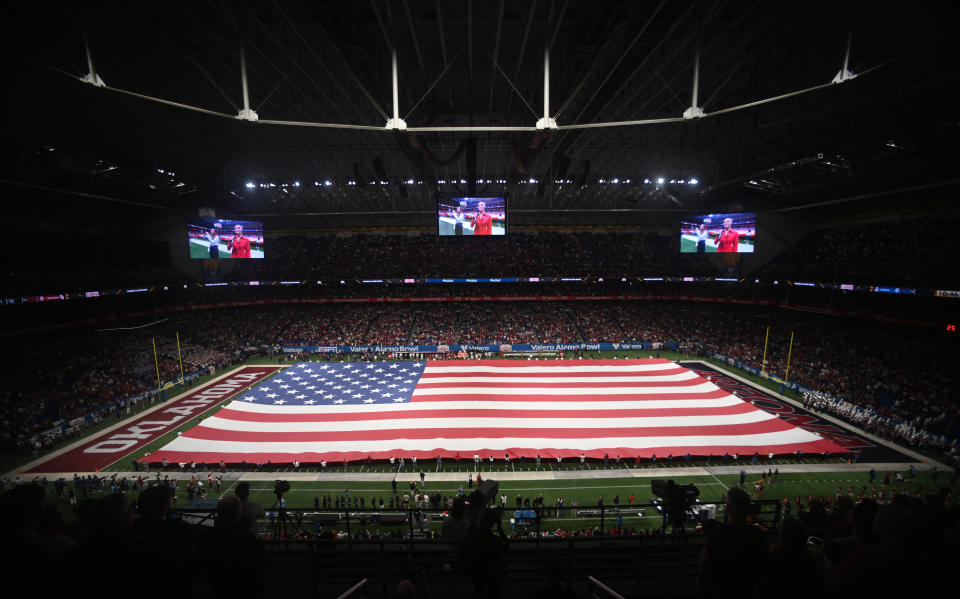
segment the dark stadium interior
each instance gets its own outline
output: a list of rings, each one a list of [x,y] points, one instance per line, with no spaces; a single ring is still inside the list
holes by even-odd
[[[211,555],[224,573],[187,575],[188,595],[230,591],[238,596],[336,596],[369,575],[365,597],[425,597],[419,576],[425,572],[437,597],[497,592],[477,572],[502,569],[497,560],[450,569],[451,545],[405,531],[384,538],[310,536],[257,538],[229,524],[199,533],[181,520],[147,518],[165,500],[166,485],[148,486],[132,529],[117,524],[137,494],[111,493],[101,471],[63,485],[94,485],[96,500],[60,517],[47,485],[31,485],[28,464],[156,402],[159,379],[176,386],[244,364],[288,364],[282,348],[319,347],[633,343],[668,351],[671,360],[770,376],[802,407],[949,468],[953,477],[941,498],[902,497],[881,507],[860,502],[858,515],[897,507],[898,544],[862,537],[857,542],[877,549],[860,562],[820,562],[817,580],[795,591],[807,597],[915,591],[899,573],[887,588],[853,583],[870,568],[912,572],[932,585],[956,554],[960,508],[952,494],[960,461],[960,278],[957,267],[960,62],[946,5],[809,2],[513,0],[217,1],[33,4],[7,26],[1,173],[4,245],[0,291],[4,383],[0,388],[0,503],[5,529],[26,549],[15,566],[39,574],[48,560],[69,578],[110,559],[124,584],[134,581],[136,550],[158,560],[175,552],[177,568]],[[780,580],[726,562],[723,576],[697,560],[715,549],[712,536],[637,533],[638,541],[572,537],[559,529],[552,539],[513,543],[501,596],[621,596],[586,584],[588,575],[610,582],[626,596],[725,596],[734,572],[789,597]],[[202,217],[263,223],[263,260],[192,260],[186,222]],[[681,217],[756,212],[751,254],[680,253]],[[438,237],[437,206],[463,198],[506,198],[506,236]],[[805,564],[788,526],[767,532],[770,573],[794,574],[783,563]],[[863,524],[838,504],[802,522],[829,542]],[[909,454],[884,446],[848,456],[892,463]],[[219,522],[232,522],[240,501],[213,503]],[[223,231],[198,252],[223,253],[232,232]],[[579,350],[565,357],[628,357],[628,352]],[[577,594],[565,595],[556,578],[559,564]],[[377,362],[389,356],[367,352],[352,357]],[[496,534],[479,539],[496,554]],[[248,464],[223,470],[243,477]],[[65,584],[57,594],[86,594]]]

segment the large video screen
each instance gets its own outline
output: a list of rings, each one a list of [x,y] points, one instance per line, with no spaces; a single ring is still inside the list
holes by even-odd
[[[187,229],[190,257],[196,259],[264,259],[264,231],[263,222],[221,219],[196,219],[188,222]]]
[[[756,222],[756,213],[750,212],[701,215],[692,217],[684,217],[681,221],[681,253],[753,253],[755,248]]]
[[[456,198],[439,200],[437,207],[438,231],[439,236],[498,235],[505,235],[507,227],[506,220],[506,198],[487,197],[483,198],[462,197]]]

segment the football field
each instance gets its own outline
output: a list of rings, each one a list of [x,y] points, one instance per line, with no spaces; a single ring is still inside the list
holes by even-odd
[[[654,498],[650,481],[661,479],[697,486],[701,502],[719,501],[730,487],[741,485],[740,470],[744,470],[743,488],[752,495],[758,482],[763,484],[759,498],[808,502],[808,497],[835,497],[837,493],[869,496],[883,489],[887,496],[896,491],[920,496],[951,484],[952,472],[940,464],[938,480],[925,457],[887,444],[838,421],[807,413],[795,402],[751,382],[724,368],[697,361],[683,363],[701,376],[711,376],[714,383],[800,426],[829,436],[835,442],[855,447],[856,454],[828,455],[810,454],[779,456],[772,460],[760,455],[755,465],[751,456],[739,456],[737,461],[712,458],[640,459],[604,460],[542,459],[538,467],[535,458],[473,462],[471,458],[420,461],[416,466],[408,459],[402,466],[385,461],[318,464],[296,468],[289,464],[221,472],[217,465],[197,466],[170,464],[159,477],[179,480],[177,507],[188,506],[187,483],[194,477],[206,483],[208,475],[221,479],[221,488],[208,492],[208,501],[229,494],[241,480],[251,483],[252,498],[268,508],[275,505],[274,484],[277,480],[289,481],[291,489],[285,496],[288,508],[313,510],[314,498],[351,496],[364,498],[364,507],[379,506],[381,497],[388,507],[392,498],[411,493],[410,483],[420,484],[420,471],[424,474],[422,492],[449,497],[469,493],[477,475],[499,482],[500,493],[507,495],[507,510],[515,509],[517,498],[533,500],[542,492],[545,505],[553,506],[562,496],[566,510],[558,516],[554,511],[541,526],[568,529],[599,525],[599,519],[577,516],[573,507],[594,508],[602,496],[605,507],[628,507],[633,494],[633,504],[647,504]],[[85,471],[106,479],[156,480],[157,471],[131,471],[132,459],[157,450],[214,413],[239,392],[225,391],[228,395],[203,412],[191,413],[156,437],[133,450],[112,455],[102,466]],[[260,366],[244,366],[226,373],[193,391],[156,407],[177,406],[176,401],[200,392],[209,398],[212,388],[229,389],[230,382],[244,375],[254,384],[276,376],[261,358]],[[74,472],[45,467],[65,458],[53,454],[24,467],[25,477],[72,478]],[[661,526],[661,515],[648,507],[644,514],[626,513],[623,525],[636,528]],[[86,448],[121,429],[125,421],[91,439],[87,439],[76,445]],[[886,487],[883,482],[886,473],[903,478]],[[90,491],[91,497],[110,492],[108,483],[104,489]],[[779,471],[764,481],[762,472]],[[82,462],[71,463],[83,475]],[[868,472],[872,469],[877,473],[872,484]],[[393,491],[392,481],[397,480],[397,496]],[[67,509],[66,499],[56,499]],[[917,472],[911,477],[910,466]]]

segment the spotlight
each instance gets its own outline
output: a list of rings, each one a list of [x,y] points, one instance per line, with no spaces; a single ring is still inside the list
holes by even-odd
[[[657,184],[659,185],[663,185],[665,181],[663,177],[659,177],[657,180]]]
[[[324,186],[332,186],[332,182],[329,180],[324,180]]]
[[[612,178],[612,183],[617,184],[619,183],[619,178],[614,178],[613,180]]]
[[[252,182],[247,182],[245,185],[246,188],[254,188],[255,186],[256,185]]]
[[[698,183],[698,179],[694,178],[693,178],[689,180],[689,183],[692,185],[697,185]]]
[[[293,184],[294,187],[298,187],[300,186],[300,182],[299,181],[295,181]]]

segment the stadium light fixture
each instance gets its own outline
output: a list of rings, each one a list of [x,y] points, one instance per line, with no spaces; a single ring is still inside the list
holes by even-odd
[[[332,182],[329,180],[324,180],[324,186],[332,186]]]
[[[157,171],[158,173],[162,174],[164,173],[164,169],[162,169],[158,168]]]
[[[617,184],[619,183],[619,178],[614,178],[613,180],[612,178],[612,183]]]
[[[659,185],[663,185],[665,181],[663,177],[659,177],[657,180],[657,184]]]
[[[255,188],[255,184],[252,182],[247,182],[245,185],[246,188]]]
[[[300,182],[299,181],[295,181],[293,184],[294,187],[298,187],[300,186]]]
[[[407,179],[405,183],[408,185],[412,185],[414,184],[414,180],[412,179]]]
[[[693,185],[697,185],[698,183],[698,179],[694,178],[693,178],[689,180],[689,184]]]

